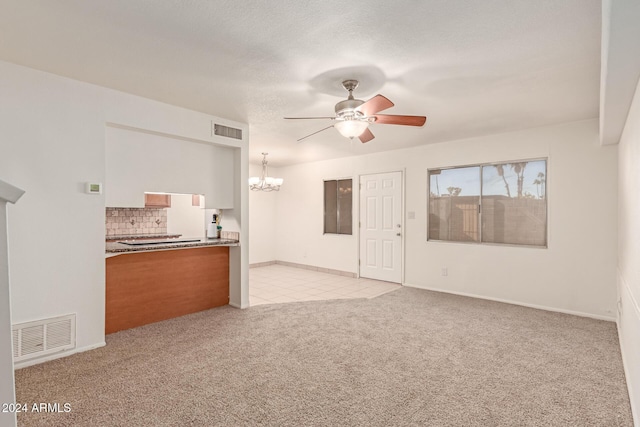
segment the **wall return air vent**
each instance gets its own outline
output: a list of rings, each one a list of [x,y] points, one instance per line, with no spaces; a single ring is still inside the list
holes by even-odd
[[[12,325],[13,352],[14,362],[18,362],[59,352],[66,350],[75,348],[76,344],[76,319],[75,314]]]
[[[212,134],[214,135],[226,137],[241,140],[242,138],[242,130],[218,124],[212,123]]]

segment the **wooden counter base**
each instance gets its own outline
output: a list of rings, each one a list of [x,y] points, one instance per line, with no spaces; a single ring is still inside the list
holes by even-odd
[[[164,251],[132,253],[106,258],[106,308],[105,333],[107,334],[228,304],[229,300],[229,248],[216,246]]]

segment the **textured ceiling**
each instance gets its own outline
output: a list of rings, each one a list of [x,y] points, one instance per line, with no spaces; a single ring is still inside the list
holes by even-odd
[[[270,165],[275,166],[394,149],[589,118],[598,117],[599,95],[601,4],[600,0],[482,0],[321,1],[125,0],[93,1],[79,0],[0,0],[0,59],[250,124],[250,160],[259,163],[261,151],[269,151]],[[396,104],[387,114],[427,115],[427,123],[422,129],[375,124],[370,127],[377,138],[366,144],[348,141],[331,128],[298,144],[295,140],[332,123],[328,121],[284,121],[285,116],[332,116],[334,104],[347,96],[339,82],[354,77],[362,80],[355,97],[365,100],[380,92]]]

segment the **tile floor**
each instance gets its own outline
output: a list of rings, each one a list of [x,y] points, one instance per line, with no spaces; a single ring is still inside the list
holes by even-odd
[[[298,268],[275,264],[264,267],[251,268],[249,272],[250,306],[279,303],[319,300],[365,298],[373,298],[400,288],[399,284],[360,278],[353,278]]]

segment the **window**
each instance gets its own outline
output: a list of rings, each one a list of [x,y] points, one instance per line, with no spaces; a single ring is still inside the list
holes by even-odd
[[[539,246],[547,246],[546,159],[536,160],[518,161],[441,169],[429,170],[429,203],[428,240],[436,240]]]
[[[343,179],[341,180],[332,180],[324,181],[324,234],[343,234],[352,235],[352,179]]]

